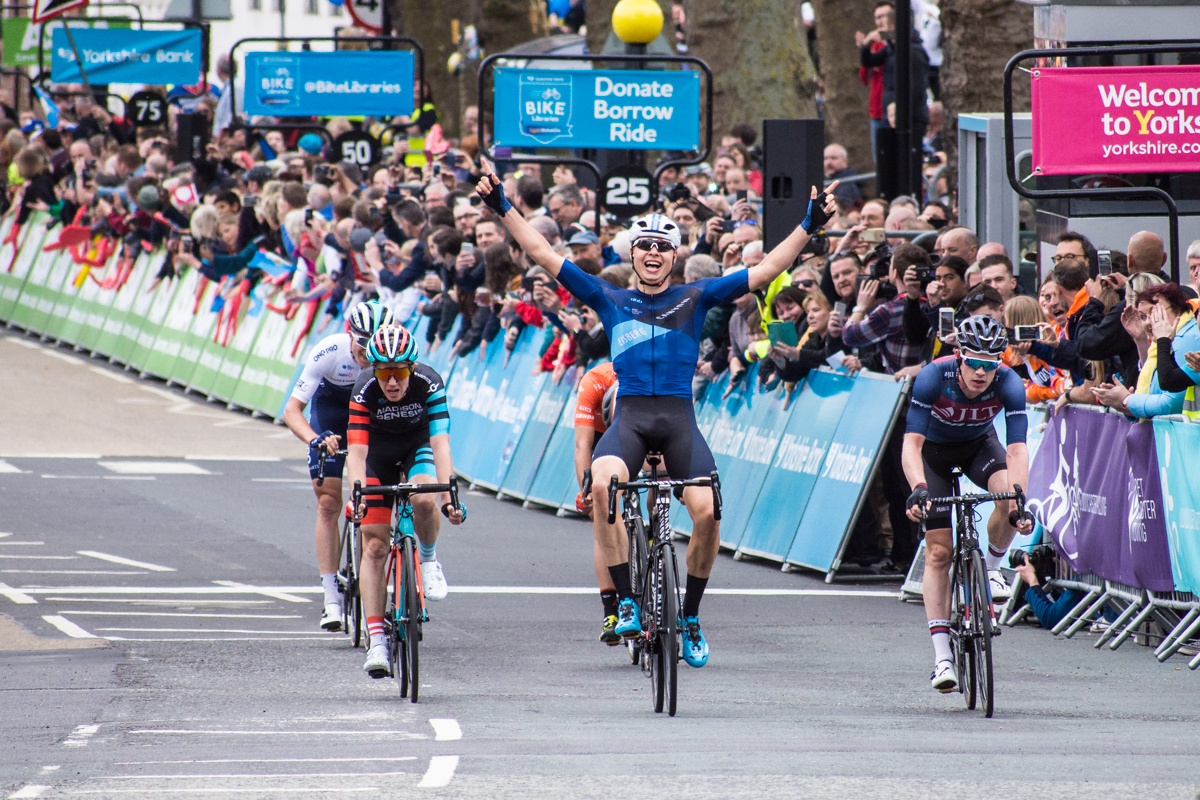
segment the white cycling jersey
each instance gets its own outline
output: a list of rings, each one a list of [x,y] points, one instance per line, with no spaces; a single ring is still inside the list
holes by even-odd
[[[314,346],[306,360],[304,368],[291,396],[306,404],[316,397],[327,397],[348,405],[354,384],[363,370],[352,357],[352,340],[348,333],[338,333],[324,338]]]

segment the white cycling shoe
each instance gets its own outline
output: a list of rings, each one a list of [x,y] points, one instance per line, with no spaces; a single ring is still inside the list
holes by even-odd
[[[947,693],[952,692],[958,687],[958,679],[955,668],[952,662],[948,660],[941,660],[936,663],[934,670],[931,676],[931,683],[934,689],[941,693]]]
[[[337,632],[342,629],[343,610],[340,603],[329,603],[324,606],[323,615],[321,619],[320,626],[324,631]]]
[[[438,561],[421,562],[421,577],[425,600],[433,602],[442,600],[448,595],[448,585],[444,576],[442,568]]]
[[[999,569],[988,571],[989,583],[991,595],[993,601],[1002,602],[1007,601],[1011,596],[1012,591],[1010,586],[1004,578]]]
[[[363,668],[372,678],[378,679],[391,676],[391,672],[386,645],[382,644],[378,644],[370,647]]]

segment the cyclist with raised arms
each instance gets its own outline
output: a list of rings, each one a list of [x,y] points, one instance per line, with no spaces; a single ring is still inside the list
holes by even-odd
[[[930,506],[930,498],[952,496],[952,469],[958,466],[971,481],[991,493],[1011,493],[1014,485],[1025,486],[1028,474],[1026,398],[1022,378],[1000,362],[1008,344],[1005,328],[991,317],[976,314],[960,322],[956,332],[957,354],[934,360],[919,372],[914,382],[902,450],[902,466],[912,489],[906,512],[914,522],[926,517],[926,545],[923,595],[935,656],[931,685],[940,692],[951,692],[959,685],[949,642],[950,581],[949,569],[952,558],[951,509],[948,505]],[[997,571],[1015,531],[1010,523],[1013,501],[997,502],[987,524],[988,546],[985,557],[992,584],[1004,585]],[[1007,447],[1000,444],[992,419],[1004,413]],[[1017,528],[1027,534],[1032,524],[1022,519]]]
[[[307,357],[301,374],[285,407],[283,419],[288,428],[309,447],[309,469],[317,499],[317,518],[315,528],[315,546],[320,577],[324,593],[324,608],[320,625],[324,630],[337,631],[341,629],[343,600],[336,581],[337,564],[339,556],[338,516],[342,509],[342,480],[344,457],[337,454],[346,437],[349,414],[349,403],[355,382],[369,363],[366,348],[370,338],[379,327],[392,322],[392,312],[376,300],[354,306],[346,320],[347,332],[330,335],[317,343]],[[320,450],[326,451],[325,476],[318,486]],[[304,406],[310,406],[309,418],[305,419]]]
[[[605,362],[590,369],[581,380],[577,397],[574,421],[575,443],[575,464],[577,480],[582,489],[584,485],[584,471],[590,470],[596,445],[611,424],[618,384],[612,362]],[[619,600],[606,560],[600,537],[595,537],[594,562],[604,614],[599,640],[612,647],[621,643],[622,637],[616,633],[618,605]],[[592,494],[581,491],[576,497],[576,508],[580,513],[592,516],[593,512]],[[604,518],[598,523],[607,526],[606,516],[601,514]],[[617,535],[610,532],[606,539]]]
[[[715,469],[714,458],[696,424],[691,387],[699,352],[699,335],[707,312],[716,305],[764,287],[791,265],[809,240],[834,214],[833,185],[821,194],[813,187],[806,220],[757,265],[723,276],[671,287],[669,280],[681,241],[679,226],[666,216],[652,213],[633,222],[630,239],[637,288],[623,290],[587,274],[561,255],[510,204],[499,181],[488,166],[476,189],[486,205],[494,210],[529,258],[557,278],[572,294],[598,313],[611,343],[612,361],[619,385],[613,421],[594,451],[592,500],[595,507],[607,508],[610,476],[624,483],[640,470],[648,451],[662,452],[668,476],[679,481],[709,476]],[[713,517],[712,495],[706,487],[687,487],[683,498],[694,525],[687,553],[686,592],[680,621],[683,659],[694,668],[705,665],[709,648],[699,625],[698,608],[719,548],[718,522]],[[617,635],[633,638],[641,634],[640,611],[632,594],[626,535],[622,526],[608,526],[605,514],[594,514],[593,525],[619,598]]]
[[[410,333],[399,324],[381,327],[371,339],[367,351],[373,369],[365,371],[356,382],[350,404],[348,470],[350,480],[366,486],[393,485],[403,481],[415,483],[447,483],[453,472],[450,444],[450,422],[444,384],[439,374],[428,366],[416,363],[417,345]],[[384,573],[390,549],[393,499],[367,494],[353,516],[362,523],[363,551],[360,573],[362,601],[370,640],[364,669],[374,679],[390,675],[383,619],[385,594]],[[451,509],[449,493],[412,495],[413,524],[418,540],[420,579],[426,601],[443,600],[449,590],[435,550],[440,525],[439,508],[449,508],[448,519],[456,526],[465,520],[465,509]]]

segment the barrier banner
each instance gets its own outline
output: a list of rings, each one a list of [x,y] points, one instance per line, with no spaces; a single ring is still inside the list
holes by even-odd
[[[207,339],[201,357],[212,371],[212,376],[207,378],[206,391],[212,398],[235,405],[231,401],[241,381],[250,353],[258,338],[267,315],[274,313],[265,308],[265,302],[258,303],[254,301],[267,293],[269,287],[261,283],[251,291],[249,308],[244,307],[239,310],[240,318],[227,344],[222,344],[225,332],[218,330],[218,324],[222,329],[228,321],[214,322],[214,331]],[[307,354],[309,347],[306,341],[297,352],[301,359]],[[290,395],[291,385],[284,394]]]
[[[1163,505],[1166,522],[1174,586],[1178,590],[1200,595],[1200,478],[1195,469],[1195,454],[1200,452],[1200,425],[1155,419],[1153,425],[1161,477]]]
[[[536,397],[531,414],[525,423],[521,437],[514,451],[503,480],[498,490],[498,496],[511,496],[525,501],[551,436],[568,400],[575,400],[571,390],[572,382],[566,378],[556,384],[546,379]]]
[[[1196,112],[1200,101],[1200,65],[1142,66],[1036,68],[1031,71],[1033,174],[1134,173],[1200,171],[1200,118]]]
[[[177,276],[171,279],[163,281],[149,293],[152,300],[147,311],[137,324],[136,344],[129,356],[130,365],[142,372],[147,372],[159,333],[171,308],[175,293],[184,278]]]
[[[786,558],[788,563],[827,572],[827,582],[840,565],[840,556],[866,494],[867,484],[886,442],[897,408],[907,387],[907,382],[896,382],[893,377],[863,371],[856,377],[811,495]]]
[[[38,331],[44,337],[58,339],[67,322],[77,296],[80,290],[73,285],[72,279],[78,270],[73,263],[70,255],[60,251],[51,253],[42,253],[39,259],[50,262],[49,272],[44,285],[44,300],[39,300],[39,310],[46,309],[46,316]],[[86,319],[86,312],[81,311],[79,317],[72,321],[72,337],[66,340],[72,342]]]
[[[1157,591],[1171,591],[1173,587],[1166,529],[1161,511],[1161,488],[1153,442],[1153,425],[1133,423],[1120,415],[1070,405],[1051,422],[1031,466],[1028,506],[1075,571]]]
[[[671,149],[687,151],[699,150],[699,73],[695,71],[635,70],[514,69],[497,67],[494,71],[495,145],[570,148]]]
[[[192,312],[195,294],[201,277],[198,271],[192,269],[186,271],[175,283],[177,284],[157,335],[141,366],[142,372],[171,381],[174,366],[193,318]]]
[[[120,337],[111,355],[114,360],[136,369],[138,365],[132,360],[139,351],[139,338],[143,329],[148,325],[148,315],[154,303],[156,291],[150,291],[162,262],[158,259],[151,259],[140,271],[136,268],[127,285],[127,290],[132,292],[130,308],[120,333]],[[158,289],[165,288],[160,283]],[[171,281],[164,281],[168,286]]]
[[[185,305],[191,316],[180,340],[180,349],[179,354],[171,368],[169,382],[186,388],[192,386],[199,366],[199,359],[205,347],[211,339],[217,324],[218,314],[212,310],[212,299],[220,288],[211,281],[200,275],[193,291],[187,294],[181,289],[175,303]]]
[[[566,399],[553,432],[547,444],[526,498],[526,503],[575,510],[574,499],[579,490],[574,464],[574,416],[577,394],[573,390]]]
[[[143,253],[135,262],[125,285],[104,292],[112,295],[108,313],[100,333],[97,337],[93,348],[94,352],[111,357],[115,355],[120,345],[122,329],[130,321],[130,312],[151,258]],[[114,253],[109,262],[109,270],[115,267],[118,256]],[[157,273],[158,261],[153,272]]]
[[[31,230],[18,252],[13,269],[14,274],[24,274],[25,278],[21,293],[13,310],[10,321],[18,326],[39,334],[43,331],[55,301],[55,293],[49,289],[50,274],[57,261],[53,255],[42,253],[41,246],[46,236],[46,223],[35,222],[32,216],[26,224]]]
[[[811,371],[797,393],[784,424],[780,426],[780,442],[766,471],[757,498],[748,514],[745,534],[736,547],[741,552],[781,562],[787,557],[801,519],[805,515],[815,485],[856,379],[845,375],[824,371]]]
[[[39,32],[43,29],[41,25],[33,25],[28,17],[11,17],[0,20],[0,29],[3,40],[3,67],[38,67]],[[85,27],[93,27],[98,29],[117,28],[131,28],[131,23],[125,20],[83,19],[71,18],[70,23],[73,31]],[[53,42],[53,32],[62,27],[63,21],[60,17],[45,23],[45,33],[50,35]]]
[[[84,280],[69,311],[69,319],[80,326],[74,338],[63,335],[64,338],[81,348],[94,351],[103,331],[113,303],[115,292],[110,289],[105,289],[85,272],[83,265],[75,265],[69,274],[67,288],[71,287],[71,281]],[[117,264],[110,259],[110,265],[115,268]]]
[[[245,59],[246,73],[244,105],[246,113],[253,115],[298,116],[374,115],[388,117],[411,114],[414,107],[414,52],[392,51],[320,53],[316,52],[248,53]]]
[[[72,36],[91,84],[122,83],[175,84],[190,85],[198,82],[201,69],[201,30],[194,28],[174,30],[93,29],[72,27]],[[54,82],[63,83],[82,82],[81,72],[65,30],[59,28],[52,33],[51,77]]]
[[[17,302],[25,279],[24,275],[16,275],[8,271],[8,266],[13,263],[15,244],[6,242],[8,238],[15,220],[15,215],[9,215],[0,222],[0,253],[0,320],[7,320]]]
[[[695,405],[695,410],[697,425],[702,431],[711,428],[720,411],[720,407],[730,379],[728,369],[726,371],[714,377],[706,387],[703,395]],[[690,515],[681,503],[674,503],[672,507],[671,525],[674,532],[689,538],[692,530],[692,520]],[[725,473],[721,473],[722,481]]]

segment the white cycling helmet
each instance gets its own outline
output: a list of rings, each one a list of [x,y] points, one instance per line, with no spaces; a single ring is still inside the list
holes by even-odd
[[[681,234],[678,225],[667,216],[656,213],[652,213],[633,221],[630,231],[630,245],[635,245],[642,239],[655,239],[666,242],[674,249],[678,249],[681,245]]]

